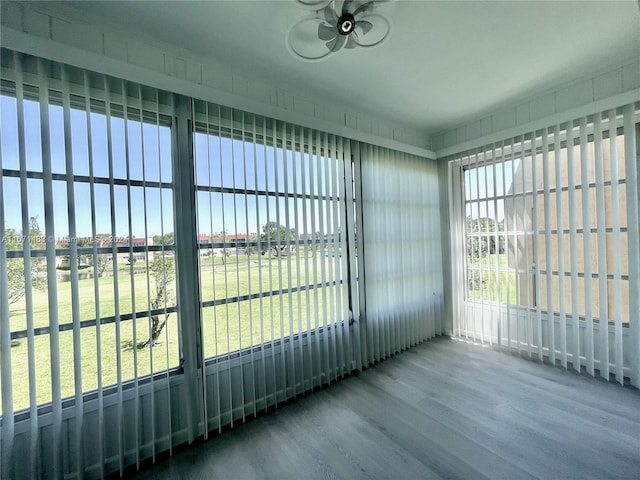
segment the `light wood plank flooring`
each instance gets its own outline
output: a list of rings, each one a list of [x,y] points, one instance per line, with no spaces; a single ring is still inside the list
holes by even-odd
[[[640,479],[640,392],[634,388],[610,383],[457,340],[439,338],[407,351],[325,389],[309,394],[233,430],[185,449],[134,476],[138,479],[422,479],[436,478],[463,479],[579,479]]]

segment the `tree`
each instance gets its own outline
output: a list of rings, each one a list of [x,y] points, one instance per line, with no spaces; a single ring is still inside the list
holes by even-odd
[[[172,287],[175,276],[174,260],[157,255],[153,259],[149,264],[149,271],[152,281],[153,292],[151,293],[150,306],[153,311],[173,304],[175,298]],[[149,339],[139,345],[139,348],[151,347],[155,346],[165,326],[170,314],[166,312],[163,316],[156,314],[151,314],[151,330]]]
[[[95,259],[98,276],[98,278],[102,277],[111,259],[112,255],[110,254],[104,254],[98,253]],[[97,244],[97,248],[102,248],[107,247],[112,245],[111,235],[97,235],[95,241]],[[91,260],[93,263],[93,256],[91,256]]]
[[[222,249],[222,259],[221,259],[223,266],[226,262],[226,258],[230,256],[230,252],[228,248],[226,248],[226,247]]]
[[[315,249],[320,252],[321,246],[321,241],[324,237],[323,234],[319,231],[317,231],[313,233],[313,240],[315,243]],[[313,245],[310,245],[311,249],[313,250]]]
[[[476,219],[467,216],[466,224],[467,242],[467,261],[470,263],[475,263],[486,256],[501,253],[501,249],[504,244],[504,235],[496,232],[502,232],[504,228],[503,223],[487,217]],[[480,270],[467,270],[468,290],[481,290],[487,282],[486,275]]]
[[[248,256],[257,254],[259,253],[257,245],[250,245],[252,246],[247,246],[247,247],[246,251]],[[252,235],[247,238],[248,242],[257,242],[258,238],[257,235]]]
[[[90,255],[82,254],[78,254],[78,265],[81,269],[86,266],[90,263]],[[77,248],[83,248],[90,247],[90,239],[85,237],[78,237],[75,241]]]
[[[222,257],[221,261],[223,265],[226,263],[226,258],[231,255],[230,254],[229,248],[226,247],[227,237],[226,231],[222,231],[220,232],[213,235],[213,236],[217,241],[222,242],[223,246],[222,251]]]
[[[496,246],[496,232],[503,232],[503,222],[497,222],[491,218],[483,218],[475,219],[468,217],[466,221],[467,245],[467,254],[468,260],[474,262],[487,255],[492,254],[500,253],[501,246],[504,245],[504,234],[497,234],[498,244]]]
[[[153,245],[173,245],[174,243],[174,234],[175,233],[171,232],[163,235],[154,235],[152,239],[153,239]]]
[[[46,249],[45,237],[41,233],[36,217],[30,218],[30,229],[27,235],[23,234],[19,234],[16,230],[10,229],[6,230],[4,240],[5,248],[9,251],[23,250],[23,243],[29,239],[30,251]],[[24,259],[20,258],[7,259],[7,275],[9,304],[17,303],[26,293]],[[39,290],[45,290],[47,286],[46,273],[47,268],[45,257],[37,257],[31,256],[31,283],[32,289]]]
[[[296,237],[295,229],[288,229],[284,226],[278,224],[277,222],[269,221],[262,228],[261,241],[262,243],[263,253],[266,252],[267,247],[270,246],[273,252],[277,255],[282,255],[282,248],[287,241],[295,241]]]

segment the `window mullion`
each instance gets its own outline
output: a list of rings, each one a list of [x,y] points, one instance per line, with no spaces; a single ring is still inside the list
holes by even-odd
[[[200,434],[198,426],[202,420],[203,409],[201,404],[203,383],[200,377],[203,371],[200,345],[201,337],[200,292],[197,260],[198,256],[196,224],[194,171],[191,158],[193,150],[192,107],[190,99],[174,94],[175,108],[174,134],[176,139],[172,161],[172,167],[174,183],[174,193],[173,198],[175,244],[180,247],[175,249],[176,267],[176,290],[177,304],[180,308],[179,317],[181,348],[181,362],[184,368],[186,401],[180,404],[186,411],[188,441],[192,441]]]

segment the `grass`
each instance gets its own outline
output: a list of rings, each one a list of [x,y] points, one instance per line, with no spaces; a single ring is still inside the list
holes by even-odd
[[[342,277],[335,269],[341,258],[327,257],[318,252],[315,257],[309,252],[288,258],[250,257],[227,257],[225,266],[219,258],[202,258],[200,268],[200,289],[203,302],[262,292],[293,289],[290,293],[202,308],[204,354],[206,358],[224,354],[316,327],[319,322],[337,320],[342,290],[340,286],[296,292],[294,287],[322,282],[321,270],[325,269],[325,280]],[[135,348],[149,338],[149,317],[138,315],[137,319],[81,328],[75,340],[73,330],[59,332],[59,362],[62,399],[75,393],[75,354],[82,367],[81,387],[83,392],[97,389],[99,379],[104,387],[178,366],[180,361],[177,314],[172,313],[158,343],[154,348]],[[130,275],[128,268],[119,271],[117,282],[111,277],[99,278],[97,299],[93,279],[78,280],[80,321],[115,316],[117,303],[120,314],[136,312],[141,314],[149,309],[149,286],[153,290],[153,279],[147,280],[147,274]],[[14,410],[28,408],[30,400],[29,378],[34,379],[36,404],[51,401],[52,339],[49,334],[35,335],[31,349],[27,338],[13,339],[11,348],[13,395]],[[67,325],[73,321],[70,281],[56,283],[58,323]],[[35,328],[49,326],[48,291],[33,291],[33,322]],[[27,326],[24,298],[10,306],[11,332],[26,330]],[[325,321],[322,298],[325,293],[330,307]],[[34,372],[29,371],[29,355],[33,357]],[[313,275],[314,264],[318,274]]]
[[[516,280],[516,273],[512,271],[504,271],[508,269],[508,260],[506,254],[491,254],[484,257],[473,262],[469,262],[470,267],[482,268],[479,270],[469,270],[477,273],[475,278],[477,283],[469,285],[468,292],[469,298],[506,304],[517,305],[519,302],[518,286]],[[499,271],[495,271],[497,265]]]

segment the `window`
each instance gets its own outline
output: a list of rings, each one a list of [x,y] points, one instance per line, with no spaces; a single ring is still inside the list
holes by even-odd
[[[173,230],[173,197],[171,155],[171,117],[162,112],[157,98],[140,87],[106,79],[102,82],[69,68],[46,64],[63,83],[41,77],[37,83],[3,80],[0,103],[2,129],[0,138],[2,173],[0,196],[3,203],[2,246],[6,256],[14,411],[102,389],[179,366],[174,277],[173,244],[163,241]],[[150,342],[163,343],[163,350],[144,347]]]
[[[161,91],[16,52],[1,50],[0,123],[0,352],[2,471],[17,478],[31,478],[48,471],[53,476],[104,476],[178,445],[320,386],[432,336],[440,331],[441,273],[439,230],[427,217],[439,216],[435,162],[179,95]],[[370,287],[357,275],[370,245]],[[393,183],[381,200],[370,187],[382,185],[395,170]],[[364,174],[376,180],[366,187],[359,181]],[[363,299],[372,299],[369,319]],[[365,189],[368,200],[357,205]]]
[[[514,274],[517,270],[516,266],[508,262],[508,246],[505,235],[506,217],[510,212],[505,211],[506,200],[512,187],[514,171],[519,165],[519,161],[507,160],[497,164],[493,164],[477,167],[467,167],[464,171],[465,197],[465,211],[467,294],[467,298],[505,303],[517,303],[518,294],[517,290],[518,286]]]
[[[455,303],[454,326],[458,334],[516,349],[579,370],[583,367],[593,376],[597,370],[607,380],[612,372],[619,383],[628,374],[634,383],[638,373],[633,360],[637,347],[637,318],[640,274],[638,218],[637,149],[640,132],[638,103],[624,106],[493,144],[458,156],[450,161],[450,209],[456,214],[452,223],[454,288],[460,293],[460,300]]]
[[[210,358],[278,340],[307,332],[319,333],[333,323],[349,321],[346,244],[344,162],[333,137],[237,111],[196,102],[195,166],[200,284],[202,303],[204,357]]]
[[[624,135],[621,126],[612,136],[606,126],[598,138],[594,138],[594,124],[586,124],[547,132],[535,138],[533,152],[530,139],[515,139],[512,143],[499,145],[469,157],[464,168],[466,263],[466,296],[471,300],[490,303],[517,305],[558,312],[562,304],[573,315],[583,318],[588,311],[612,321],[618,316],[627,324],[629,320],[629,286]],[[581,145],[581,134],[586,141]]]

